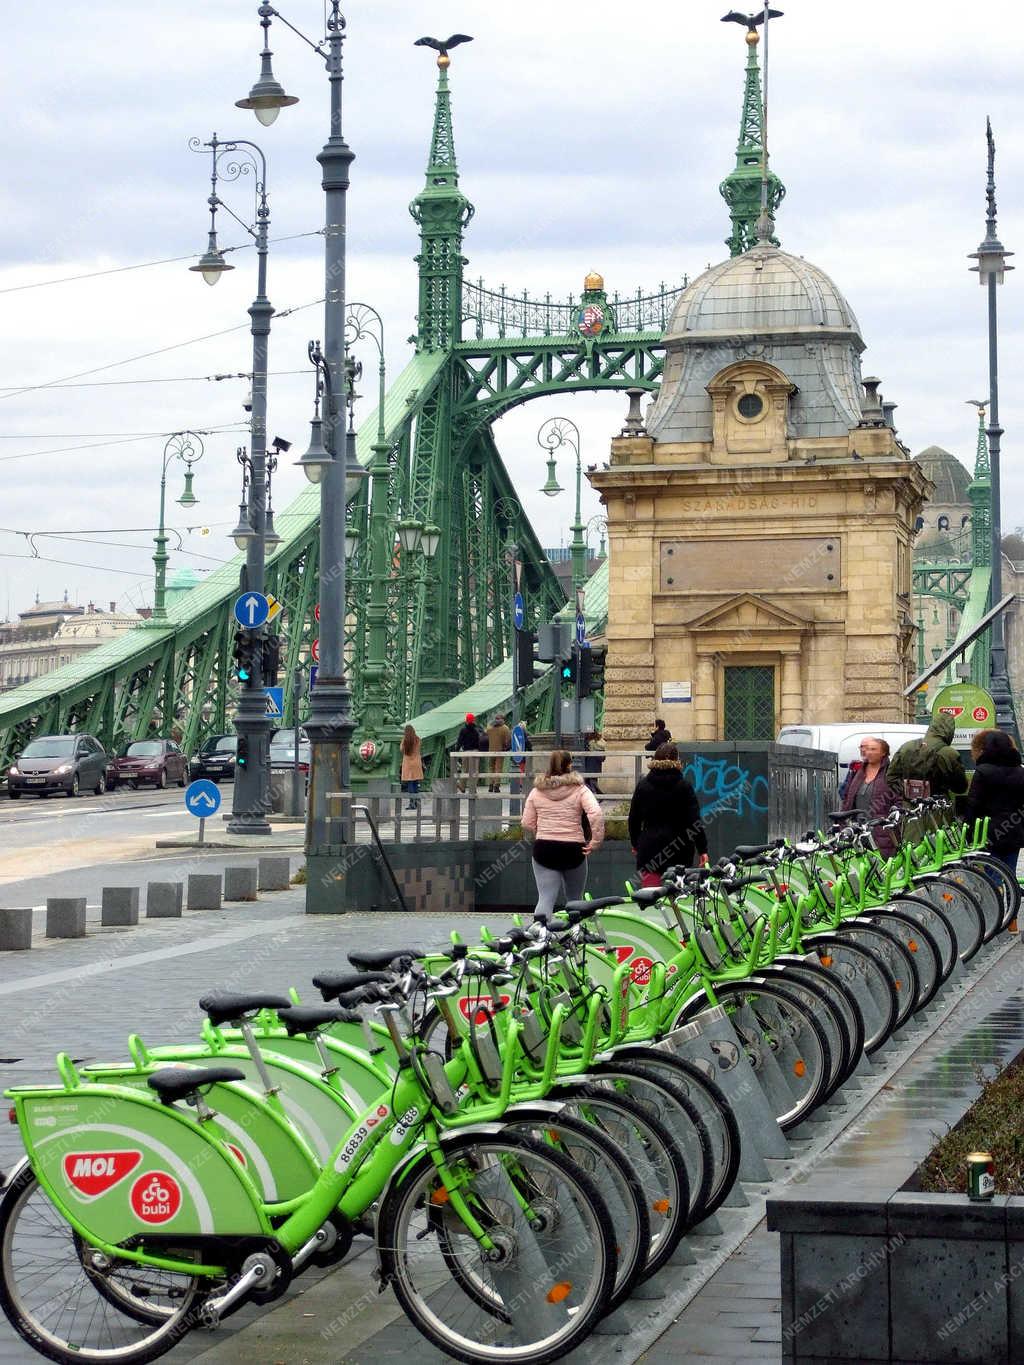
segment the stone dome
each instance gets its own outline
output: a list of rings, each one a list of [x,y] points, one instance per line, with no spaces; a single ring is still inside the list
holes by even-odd
[[[914,456],[914,460],[936,487],[929,500],[930,505],[949,507],[963,506],[967,509],[970,505],[968,490],[972,476],[959,460],[947,450],[933,445]]]
[[[730,258],[708,270],[691,283],[678,300],[665,334],[666,342],[699,336],[708,339],[787,333],[848,334],[860,342],[860,327],[850,306],[829,276],[808,261],[762,243],[742,255]]]

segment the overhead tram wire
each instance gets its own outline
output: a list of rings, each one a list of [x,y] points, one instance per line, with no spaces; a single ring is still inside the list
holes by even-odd
[[[95,381],[82,383],[62,383],[57,386],[62,389],[180,383],[181,382],[218,382],[230,379],[251,379],[251,374],[246,372],[233,372],[196,376],[174,376],[143,379]],[[308,369],[297,370],[269,371],[268,376],[273,377],[302,375],[308,377]],[[0,386],[0,395],[10,392],[25,391],[17,386]]]
[[[104,448],[154,439],[153,435],[146,434],[139,436],[132,436],[114,440],[94,442],[77,445],[0,456],[0,462],[7,462],[56,454]],[[204,434],[222,434],[249,430],[248,424],[234,422],[201,429]],[[157,438],[173,435],[174,431],[156,433]]]
[[[121,360],[94,367],[84,371],[38,384],[29,385],[0,394],[0,402],[27,393],[59,388],[72,381],[129,364],[242,330],[248,330],[250,323],[245,322],[216,332],[189,339]],[[308,303],[281,310],[273,314],[277,320],[295,313],[325,302],[322,297]]]
[[[72,283],[150,268],[186,260],[198,259],[199,253],[192,252],[184,255],[118,267],[114,267],[51,280],[36,281],[24,284],[0,288],[0,295]],[[324,228],[272,239],[275,244],[324,234]],[[247,242],[221,248],[223,254],[252,248],[253,243]]]
[[[72,561],[42,556],[21,555],[5,552],[0,552],[0,558],[31,564],[47,563],[71,567],[80,567],[99,572],[129,576],[138,581],[142,582],[152,577],[152,569],[141,575],[139,570],[129,570],[113,568],[106,564],[92,564],[79,561]]]

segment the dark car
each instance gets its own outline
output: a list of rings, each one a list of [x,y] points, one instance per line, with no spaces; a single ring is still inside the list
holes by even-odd
[[[208,738],[190,762],[190,775],[192,779],[207,778],[215,782],[225,779],[233,779],[237,744],[237,735],[221,735]]]
[[[188,779],[188,764],[185,756],[174,741],[165,739],[149,739],[134,742],[129,745],[124,755],[116,759],[116,780],[118,784],[131,783],[137,786],[147,783],[159,788],[164,788],[172,782],[184,787]]]
[[[42,796],[52,791],[63,791],[68,797],[75,797],[83,790],[103,794],[107,787],[108,757],[105,750],[94,737],[87,735],[40,736],[29,743],[8,771],[8,791],[11,799],[18,799],[24,791]]]
[[[280,729],[273,735],[269,750],[269,765],[272,770],[281,769],[295,769],[295,735],[293,729]],[[298,767],[300,772],[308,774],[311,757],[311,745],[305,731],[300,729],[299,736]]]

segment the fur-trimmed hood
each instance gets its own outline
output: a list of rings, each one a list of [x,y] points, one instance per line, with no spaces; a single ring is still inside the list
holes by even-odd
[[[565,774],[554,776],[543,774],[538,775],[534,780],[534,785],[537,790],[544,792],[553,799],[562,799],[570,794],[574,788],[583,784],[583,778],[581,774],[573,770]]]
[[[679,760],[663,759],[651,759],[648,766],[650,771],[671,771],[682,772],[682,764]]]

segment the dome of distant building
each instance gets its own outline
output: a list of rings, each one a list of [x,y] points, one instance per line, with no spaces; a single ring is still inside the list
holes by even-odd
[[[969,508],[968,488],[971,482],[971,474],[951,452],[933,444],[912,458],[936,487],[929,501],[932,506],[962,506]]]

